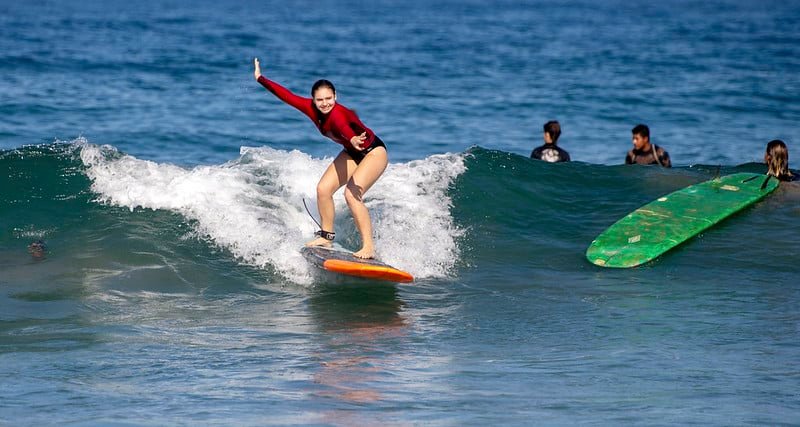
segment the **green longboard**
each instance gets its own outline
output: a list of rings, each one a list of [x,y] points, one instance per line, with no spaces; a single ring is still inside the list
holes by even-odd
[[[637,266],[652,260],[738,211],[756,202],[773,191],[778,187],[778,179],[769,178],[763,189],[761,188],[768,176],[754,173],[738,173],[696,184],[671,193],[643,206],[616,222],[597,237],[587,249],[586,256],[589,261],[599,266],[625,268]]]

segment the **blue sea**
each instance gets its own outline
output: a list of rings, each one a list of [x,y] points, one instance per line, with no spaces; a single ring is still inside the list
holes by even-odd
[[[800,145],[800,2],[767,0],[569,1],[240,1],[0,0],[0,426],[279,425],[353,426],[620,425],[798,425],[800,421],[800,183],[784,183],[773,194],[650,263],[634,269],[602,269],[583,256],[592,239],[621,217],[662,195],[721,174],[766,171],[762,158],[768,140],[784,139],[795,167]],[[378,258],[415,275],[416,282],[400,285],[332,275],[313,268],[297,251],[316,229],[302,202],[316,213],[315,184],[340,147],[320,135],[310,120],[278,100],[252,79],[252,58],[259,57],[265,75],[304,96],[320,77],[336,83],[339,102],[353,109],[387,144],[391,164],[365,198],[374,224]],[[649,124],[652,141],[669,151],[673,169],[622,165],[636,123]],[[575,161],[556,165],[529,159],[548,120],[561,121],[563,146]],[[361,243],[342,195],[335,195],[337,242],[355,250]],[[42,254],[27,248],[40,239],[47,247]]]

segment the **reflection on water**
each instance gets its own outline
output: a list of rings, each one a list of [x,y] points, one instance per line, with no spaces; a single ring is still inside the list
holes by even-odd
[[[322,344],[319,354],[320,368],[314,377],[314,382],[320,386],[315,395],[355,404],[368,404],[383,401],[382,390],[385,390],[385,382],[389,380],[390,368],[398,365],[403,357],[400,343],[407,334],[408,322],[401,313],[403,305],[394,286],[363,281],[351,284],[323,286],[316,290],[310,301],[311,312],[321,336]],[[350,418],[353,414],[337,411],[331,414],[325,414],[326,421],[347,423],[357,421]]]

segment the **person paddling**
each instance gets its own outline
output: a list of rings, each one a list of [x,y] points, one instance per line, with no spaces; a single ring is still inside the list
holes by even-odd
[[[375,254],[371,220],[363,199],[365,194],[383,173],[389,163],[385,144],[373,131],[365,126],[353,111],[337,103],[335,86],[329,80],[318,80],[311,88],[311,98],[301,97],[262,75],[258,58],[254,58],[254,76],[257,81],[282,101],[297,109],[312,120],[322,135],[326,136],[344,147],[323,174],[317,185],[317,201],[321,224],[321,229],[315,233],[318,237],[308,242],[305,246],[330,246],[335,237],[334,226],[335,206],[333,200],[333,194],[345,185],[345,199],[352,213],[353,219],[362,239],[362,248],[352,254],[360,258],[373,258]]]

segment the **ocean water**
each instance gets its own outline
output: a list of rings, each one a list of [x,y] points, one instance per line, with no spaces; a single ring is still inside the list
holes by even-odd
[[[647,2],[459,1],[361,2],[41,1],[0,1],[0,412],[0,425],[792,425],[800,421],[800,288],[798,284],[800,185],[787,182],[767,198],[645,266],[624,270],[598,268],[583,257],[591,240],[621,216],[662,195],[720,174],[766,171],[761,159],[767,140],[784,139],[794,161],[800,127],[800,5],[794,2],[732,0]],[[379,258],[416,275],[414,284],[396,285],[329,275],[312,268],[297,251],[316,229],[302,202],[315,211],[315,183],[338,149],[296,111],[280,103],[252,79],[252,58],[258,56],[265,75],[304,95],[318,77],[335,82],[340,102],[352,108],[388,145],[391,165],[367,195]],[[653,141],[669,150],[674,169],[622,165],[633,124],[648,123]],[[563,124],[561,143],[575,162],[554,165],[527,158],[541,140],[541,125],[554,118]],[[335,227],[340,244],[355,250],[360,242],[340,193]],[[29,253],[28,245],[40,239],[48,245],[43,257]]]

